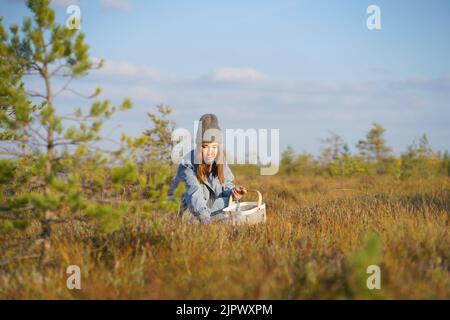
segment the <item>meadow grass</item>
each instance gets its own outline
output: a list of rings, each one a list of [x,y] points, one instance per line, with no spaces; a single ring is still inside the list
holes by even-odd
[[[343,178],[250,176],[239,175],[239,180],[248,187],[261,191],[267,207],[267,224],[237,227],[223,224],[214,224],[206,226],[182,223],[173,213],[148,211],[144,201],[134,203],[127,215],[123,228],[109,235],[98,235],[87,225],[79,221],[55,226],[52,241],[52,263],[43,268],[38,264],[38,244],[32,239],[39,231],[39,225],[33,225],[24,233],[13,233],[1,238],[0,285],[0,298],[5,299],[347,299],[450,299],[450,243],[449,238],[450,178],[402,181],[387,177]],[[81,290],[68,290],[66,286],[66,269],[68,265],[78,265],[81,269]],[[367,267],[374,264],[381,268],[381,290],[369,290],[366,285]],[[253,195],[249,194],[247,200],[252,200]]]

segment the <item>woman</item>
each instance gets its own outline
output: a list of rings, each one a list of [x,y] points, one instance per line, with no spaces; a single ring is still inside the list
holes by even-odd
[[[182,160],[178,168],[176,177],[169,191],[169,197],[173,197],[173,193],[179,182],[183,180],[186,186],[186,191],[183,195],[182,202],[179,213],[180,215],[189,219],[195,219],[207,225],[210,221],[223,218],[222,211],[228,204],[230,196],[236,201],[241,199],[247,192],[246,188],[242,186],[235,186],[233,182],[234,177],[230,169],[224,160],[224,154],[222,144],[222,136],[217,117],[213,114],[204,114],[200,119],[196,140],[197,147],[186,155]]]

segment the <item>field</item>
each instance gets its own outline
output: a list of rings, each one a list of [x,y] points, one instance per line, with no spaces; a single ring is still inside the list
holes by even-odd
[[[147,212],[145,203],[137,202],[127,215],[124,227],[111,235],[96,236],[82,221],[56,225],[52,240],[52,262],[42,269],[37,258],[39,245],[32,239],[39,231],[38,225],[31,226],[26,233],[11,234],[0,240],[0,299],[274,299],[450,299],[450,240],[449,236],[450,178],[419,179],[402,181],[387,177],[345,178],[293,177],[248,175],[237,173],[238,182],[261,191],[267,207],[268,221],[263,225],[239,227],[217,224],[202,226],[181,223],[173,213]],[[78,265],[81,269],[81,290],[68,290],[66,268],[70,265]],[[379,265],[381,272],[381,289],[369,290],[366,285],[368,265]]]

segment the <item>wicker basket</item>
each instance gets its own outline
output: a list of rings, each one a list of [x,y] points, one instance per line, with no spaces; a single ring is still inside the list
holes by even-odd
[[[258,194],[258,202],[233,202],[233,198],[234,197],[230,196],[229,203],[227,207],[223,209],[223,212],[228,214],[227,222],[235,225],[246,224],[255,224],[267,221],[266,220],[266,207],[265,203],[262,203],[262,194],[257,190],[253,190],[251,189],[247,191],[252,191]]]

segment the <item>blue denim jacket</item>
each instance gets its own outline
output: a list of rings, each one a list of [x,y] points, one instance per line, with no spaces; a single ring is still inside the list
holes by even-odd
[[[168,192],[168,197],[173,197],[174,190],[182,180],[186,186],[186,191],[183,195],[183,202],[188,205],[191,212],[199,218],[201,223],[210,223],[211,214],[227,206],[232,190],[235,186],[233,182],[234,176],[225,160],[224,163],[224,184],[220,183],[219,178],[210,176],[205,183],[200,182],[196,175],[196,170],[198,165],[194,163],[195,149],[184,156],[177,170],[176,176]]]

